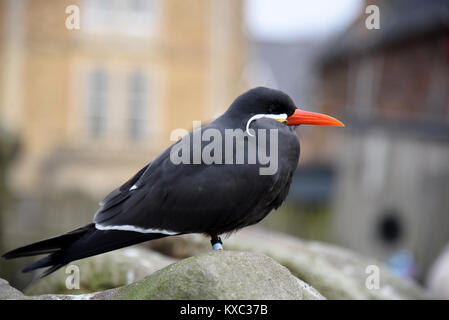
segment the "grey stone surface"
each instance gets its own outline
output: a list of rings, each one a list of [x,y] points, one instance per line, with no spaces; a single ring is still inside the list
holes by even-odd
[[[84,300],[111,299],[115,300],[130,299],[278,299],[299,299],[309,300],[324,299],[324,297],[308,284],[293,276],[287,269],[265,255],[245,252],[231,251],[222,251],[220,252],[212,252],[188,258],[172,264],[152,274],[144,279],[128,285],[100,292],[76,295],[61,295],[51,294],[35,296],[25,296],[19,291],[13,288],[4,280],[0,280],[0,299],[66,300]]]
[[[188,258],[167,267],[151,275],[144,280],[121,288],[106,296],[110,299],[277,299],[324,299],[321,295],[309,285],[295,277],[284,267],[265,255],[245,252],[229,251],[217,251]]]
[[[431,293],[437,298],[442,299],[449,299],[449,244],[448,244],[433,264],[429,272],[427,279],[427,284],[429,288]]]
[[[14,288],[9,285],[8,281],[5,280],[0,278],[0,300],[15,300],[26,299],[27,297],[23,295],[20,291]]]
[[[158,270],[176,261],[177,260],[147,249],[139,247],[131,247],[118,250],[74,262],[70,264],[77,266],[79,270],[80,280],[80,289],[67,289],[66,280],[70,273],[65,273],[71,270],[64,267],[47,277],[35,280],[24,292],[29,295],[56,294],[75,294],[96,292],[118,287],[140,280]]]
[[[328,244],[310,241],[306,241],[290,236],[256,227],[242,229],[224,240],[223,249],[242,250],[262,253],[272,258],[290,270],[292,274],[306,282],[312,286],[328,299],[426,299],[431,297],[426,291],[411,280],[400,278],[389,271],[385,265],[374,259],[363,256],[347,249]],[[201,253],[210,249],[209,240],[201,235],[185,235],[178,237],[171,237],[159,240],[153,244],[154,248],[167,254],[184,257]],[[379,288],[370,288],[366,283],[369,275],[371,274],[369,266],[379,267]]]

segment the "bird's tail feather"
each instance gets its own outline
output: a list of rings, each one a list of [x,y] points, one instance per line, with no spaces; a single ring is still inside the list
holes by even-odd
[[[42,254],[51,253],[56,251],[70,244],[75,240],[82,236],[92,225],[87,225],[57,237],[52,238],[41,241],[22,247],[18,248],[7,253],[3,255],[3,258],[10,259],[22,257],[32,256]]]
[[[163,237],[167,235],[157,233],[151,234],[140,233],[129,231],[107,230],[97,230],[94,224],[89,224],[66,234],[53,238],[45,240],[16,249],[3,255],[4,258],[9,259],[37,255],[39,254],[50,253],[49,255],[39,260],[25,268],[22,272],[29,272],[40,268],[49,267],[41,276],[46,276],[72,261],[92,256],[146,241]]]

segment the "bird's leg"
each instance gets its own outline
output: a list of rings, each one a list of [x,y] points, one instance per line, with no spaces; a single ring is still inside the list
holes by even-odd
[[[214,251],[219,250],[217,251],[221,251],[223,250],[222,241],[220,237],[215,235],[216,236],[211,236],[211,242],[212,248]]]

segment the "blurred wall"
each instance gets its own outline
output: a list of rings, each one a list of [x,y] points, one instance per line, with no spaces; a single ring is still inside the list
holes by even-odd
[[[193,120],[210,120],[225,109],[244,88],[241,82],[241,71],[245,49],[245,41],[241,25],[242,16],[241,1],[200,1],[186,0],[119,1],[1,0],[2,24],[1,53],[2,59],[1,120],[20,133],[24,151],[13,173],[13,181],[16,188],[34,192],[44,185],[52,188],[77,189],[99,195],[120,183],[170,144],[170,132],[176,128],[191,128]],[[79,5],[81,21],[80,30],[67,30],[65,7],[72,4]]]

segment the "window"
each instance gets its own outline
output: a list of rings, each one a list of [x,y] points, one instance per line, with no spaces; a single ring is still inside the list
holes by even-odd
[[[96,138],[104,135],[106,131],[107,109],[108,80],[107,74],[104,70],[96,69],[88,75],[87,86],[87,122],[89,135]]]
[[[130,137],[134,140],[139,140],[145,137],[146,133],[147,116],[148,98],[148,86],[147,79],[145,75],[139,72],[135,72],[129,77],[128,86],[128,133]]]
[[[155,30],[159,20],[159,4],[160,0],[85,0],[85,5],[83,25],[88,33],[102,34],[107,33],[115,35],[119,35],[139,37],[145,37],[155,33]]]

